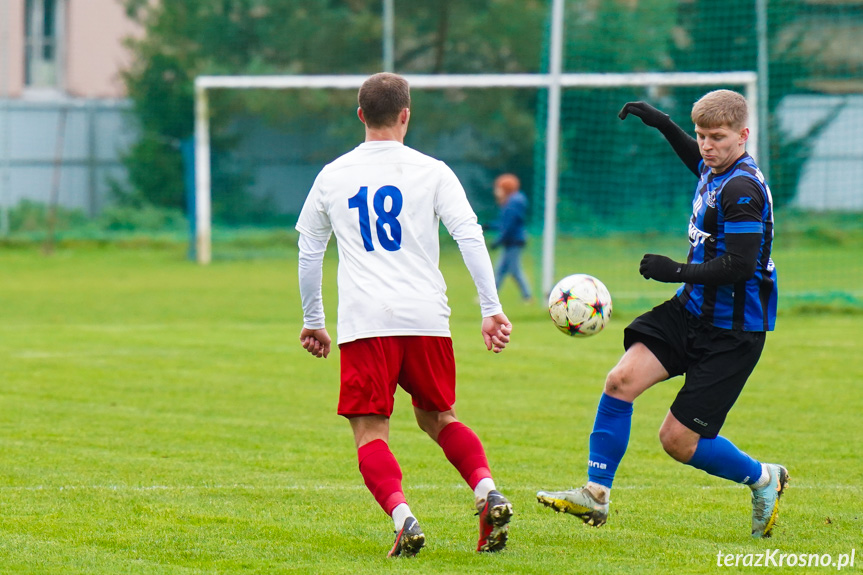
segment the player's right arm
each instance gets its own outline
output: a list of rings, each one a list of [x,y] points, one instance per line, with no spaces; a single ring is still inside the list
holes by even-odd
[[[450,234],[457,243],[466,266],[477,288],[483,320],[481,330],[487,349],[497,353],[501,352],[509,341],[512,325],[502,310],[497,292],[492,264],[484,238],[483,231],[460,183],[454,173],[444,163],[441,181],[438,188],[435,200],[435,210]]]
[[[749,280],[755,274],[763,236],[762,212],[765,200],[761,190],[751,178],[738,176],[730,179],[723,189],[721,199],[724,216],[725,252],[720,256],[703,263],[693,264],[678,263],[665,256],[646,253],[641,262],[639,272],[647,279],[671,283],[683,282],[713,286],[736,283]]]
[[[656,128],[660,131],[689,170],[693,172],[696,176],[700,176],[699,165],[702,159],[697,141],[671,120],[669,115],[664,113],[643,101],[625,103],[618,115],[621,120],[625,119],[630,114],[639,117],[645,125]]]
[[[502,352],[506,345],[510,340],[510,335],[512,331],[512,325],[505,314],[501,313],[491,316],[483,318],[482,327],[482,332],[485,343],[488,350],[492,350],[496,353]]]

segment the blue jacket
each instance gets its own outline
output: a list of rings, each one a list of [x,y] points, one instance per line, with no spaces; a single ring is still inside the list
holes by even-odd
[[[493,247],[505,246],[521,246],[525,245],[527,237],[525,228],[527,215],[528,203],[526,195],[523,192],[519,191],[509,197],[505,205],[502,207],[500,217],[497,223],[498,235],[497,240],[494,242]]]

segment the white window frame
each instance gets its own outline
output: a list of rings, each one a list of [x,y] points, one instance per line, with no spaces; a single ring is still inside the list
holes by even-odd
[[[25,74],[24,89],[28,92],[60,91],[64,85],[65,75],[65,50],[66,0],[55,0],[54,27],[54,35],[50,38],[45,38],[44,16],[45,0],[24,0],[25,36],[24,56]],[[44,50],[49,44],[53,49],[53,60],[44,59]],[[28,35],[26,28],[27,19],[32,24]]]

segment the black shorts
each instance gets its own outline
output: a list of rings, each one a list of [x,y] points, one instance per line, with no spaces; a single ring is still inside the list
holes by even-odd
[[[765,343],[766,333],[731,330],[716,327],[686,310],[676,296],[635,319],[624,331],[624,346],[626,350],[637,342],[643,343],[657,358],[671,377],[685,374],[685,381],[669,410],[685,426],[706,438],[716,437],[759,359]]]

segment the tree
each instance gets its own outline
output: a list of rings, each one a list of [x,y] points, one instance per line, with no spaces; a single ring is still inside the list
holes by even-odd
[[[203,74],[371,74],[381,67],[381,8],[378,2],[315,0],[186,0],[180,2],[124,0],[127,13],[145,28],[144,37],[128,42],[136,60],[124,75],[142,134],[126,158],[130,181],[126,199],[178,207],[183,206],[182,167],[179,143],[193,134],[193,78]],[[536,0],[413,0],[396,6],[396,67],[402,73],[507,72],[537,71],[547,4]],[[509,91],[502,103],[500,94],[489,93],[469,97],[453,92],[430,99],[418,94],[427,125],[464,132],[479,115],[483,123],[482,136],[488,146],[473,145],[476,150],[503,149],[506,161],[531,157],[534,95]],[[267,92],[239,93],[215,92],[211,98],[214,155],[225,155],[236,141],[225,134],[228,122],[239,115],[256,115],[276,125],[317,119],[324,132],[337,136],[356,131],[355,121],[342,112],[356,94]],[[238,168],[219,167],[214,160],[213,205],[220,195],[239,195],[248,179]],[[309,151],[317,162],[327,158],[328,148],[311,145]]]

